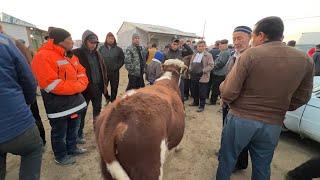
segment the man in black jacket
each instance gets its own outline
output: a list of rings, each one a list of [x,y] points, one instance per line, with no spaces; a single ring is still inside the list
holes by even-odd
[[[99,51],[101,54],[106,65],[107,72],[108,76],[108,84],[110,80],[111,90],[111,94],[110,101],[112,102],[116,99],[117,95],[118,88],[119,82],[119,71],[122,66],[123,66],[125,57],[123,51],[120,47],[117,46],[116,40],[114,36],[111,32],[109,32],[106,37],[105,43],[104,45],[100,47]]]
[[[178,59],[182,60],[185,57],[193,54],[193,50],[185,43],[181,40],[180,40],[178,36],[175,35],[172,39],[170,47],[167,53],[165,53],[165,60],[170,59]],[[187,100],[189,95],[190,94],[185,94],[185,92],[189,91],[190,87],[190,80],[183,77],[181,77],[180,85],[179,86],[181,94],[182,101]]]
[[[211,53],[212,57],[213,57],[213,61],[215,61],[218,57],[219,53],[220,55],[219,43],[220,45],[220,40],[217,40],[215,43],[214,47],[208,52]],[[212,70],[210,74],[210,79],[208,84],[208,88],[209,88],[207,92],[208,92],[207,97],[208,98],[209,98],[210,92],[214,81],[213,78],[214,76],[213,71],[215,70]]]
[[[86,69],[86,73],[89,80],[89,84],[86,90],[82,93],[88,105],[88,103],[92,100],[93,112],[93,120],[95,121],[96,117],[100,114],[101,108],[102,98],[102,94],[107,94],[107,86],[106,69],[103,61],[101,56],[97,50],[98,38],[96,34],[89,30],[86,30],[82,36],[82,43],[83,41],[82,47],[74,50],[73,52],[79,59],[80,64]],[[86,108],[81,115],[81,120],[80,127],[78,132],[78,136],[77,143],[84,144],[85,142],[83,134],[84,124],[85,124]]]
[[[193,53],[192,49],[185,43],[182,40],[181,42],[178,36],[175,36],[172,38],[171,45],[168,51],[165,55],[165,60],[170,59],[178,59],[182,60],[182,58],[188,56],[188,55],[192,55]]]
[[[215,105],[218,97],[220,94],[219,86],[224,80],[226,76],[227,71],[227,67],[226,65],[228,61],[231,56],[231,53],[229,49],[228,48],[228,40],[224,39],[222,41],[221,39],[219,46],[220,52],[218,56],[214,61],[213,78],[212,76],[213,81],[211,87],[211,94],[210,103],[211,105]]]

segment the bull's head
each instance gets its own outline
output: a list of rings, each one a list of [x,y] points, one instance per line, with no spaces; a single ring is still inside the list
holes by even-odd
[[[178,59],[169,59],[167,60],[166,60],[162,66],[163,71],[166,72],[166,71],[175,72],[179,74],[181,74],[186,70],[189,68],[184,64],[184,62]]]

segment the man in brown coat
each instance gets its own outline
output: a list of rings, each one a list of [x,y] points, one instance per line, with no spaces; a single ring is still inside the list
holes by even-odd
[[[237,157],[246,146],[250,152],[253,169],[252,175],[252,179],[270,179],[270,166],[273,156],[273,154],[278,142],[284,118],[287,111],[292,111],[307,103],[311,95],[313,84],[313,65],[312,61],[306,54],[288,46],[283,45],[282,40],[284,28],[282,20],[278,17],[268,17],[259,21],[255,26],[252,37],[253,48],[246,50],[239,58],[223,83],[220,87],[222,100],[231,107],[226,119],[226,124],[223,129],[219,157],[219,165],[216,177],[217,180],[229,180],[236,163]]]
[[[208,84],[210,77],[210,73],[214,66],[213,61],[212,55],[206,51],[205,50],[206,46],[206,42],[202,40],[197,43],[197,53],[193,55],[191,59],[189,68],[190,72],[191,84],[191,94],[194,100],[192,104],[189,105],[192,106],[199,106],[199,108],[196,112],[200,112],[204,111],[206,96],[207,98]]]

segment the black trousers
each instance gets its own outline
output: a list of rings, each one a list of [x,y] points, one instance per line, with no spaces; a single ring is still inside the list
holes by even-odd
[[[220,92],[219,87],[221,83],[225,80],[225,76],[221,76],[213,75],[213,77],[211,78],[213,78],[211,90],[212,91],[211,94],[210,102],[215,103],[216,103],[217,99],[220,94]]]
[[[102,102],[103,86],[104,85],[94,85],[93,84],[95,93],[93,95],[83,94],[84,97],[86,101],[86,102],[88,106],[90,101],[92,102],[93,110],[93,119],[95,122],[95,118],[100,114],[102,105],[101,106]],[[85,124],[85,118],[87,110],[87,108],[81,112],[81,116],[80,125],[78,132],[78,136],[79,138],[83,138],[83,131]]]
[[[144,81],[143,76],[137,77],[139,76],[128,75],[128,77],[129,81],[127,86],[126,91],[133,89],[138,89],[142,87],[145,87],[145,85]]]
[[[111,88],[111,92],[110,101],[112,102],[116,99],[118,90],[119,82],[119,70],[117,71],[113,71],[107,72],[108,78],[108,83],[110,83]]]
[[[312,178],[316,178],[320,177],[320,169],[319,171],[320,165],[320,157],[318,157],[310,160],[295,168],[295,169],[288,172],[288,176],[287,180],[312,180]]]
[[[248,166],[248,148],[244,148],[240,154],[239,154],[235,167],[235,169],[241,170],[242,169],[246,169]],[[225,104],[223,106],[223,126],[224,126],[226,122],[225,121],[229,110],[229,106]]]
[[[43,144],[44,145],[46,144],[45,131],[41,118],[39,113],[39,109],[37,104],[37,100],[36,100],[30,105],[30,109],[32,113],[34,118],[35,118],[35,122],[38,128]]]
[[[77,140],[76,142],[79,126],[80,120],[78,119],[82,117],[72,118],[69,116],[71,115],[55,119],[50,119],[49,122],[51,126],[51,143],[53,152],[56,159],[59,160],[63,158],[69,153],[71,153],[75,151],[77,147]]]
[[[189,97],[190,96],[190,92],[191,80],[189,79],[184,79],[184,97]]]
[[[208,87],[208,83],[202,83],[198,81],[195,81],[191,80],[191,94],[194,100],[194,104],[199,104],[199,108],[203,108],[205,107],[205,103],[207,94]]]

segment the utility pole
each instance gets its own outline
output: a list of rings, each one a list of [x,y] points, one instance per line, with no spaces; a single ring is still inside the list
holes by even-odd
[[[206,39],[205,38],[204,33],[205,35],[206,22],[206,20],[205,20],[203,28],[202,40]]]

